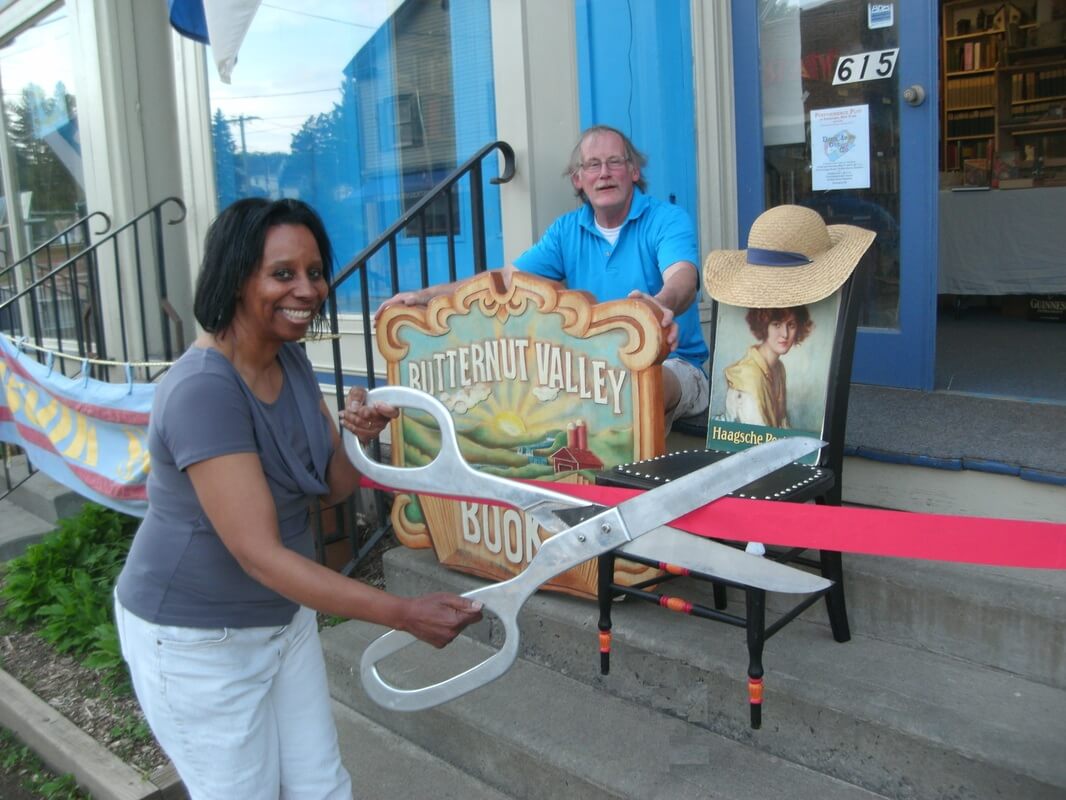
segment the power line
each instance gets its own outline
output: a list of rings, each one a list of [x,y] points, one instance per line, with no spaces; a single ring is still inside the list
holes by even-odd
[[[354,27],[364,28],[370,30],[377,30],[378,26],[369,25],[333,17],[326,16],[275,5],[270,3],[261,3],[262,6],[289,13],[296,15],[304,16],[347,25]]]
[[[278,97],[331,92],[338,92],[341,90],[337,87],[329,88],[275,93],[252,95],[243,95],[218,97],[219,100],[231,100]]]

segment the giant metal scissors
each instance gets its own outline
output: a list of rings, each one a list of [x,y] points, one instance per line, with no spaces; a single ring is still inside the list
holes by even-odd
[[[469,591],[462,596],[480,601],[503,625],[506,638],[498,651],[482,662],[446,680],[417,689],[400,689],[386,682],[378,672],[377,662],[418,641],[413,635],[393,629],[371,643],[361,658],[361,679],[369,696],[384,707],[402,711],[423,710],[454,699],[503,675],[518,656],[520,637],[517,616],[525,602],[544,582],[584,562],[612,550],[669,561],[709,575],[776,591],[803,593],[821,591],[830,584],[826,579],[745,553],[713,541],[665,527],[667,523],[732,492],[824,446],[824,442],[808,437],[790,437],[753,447],[636,496],[612,508],[589,506],[584,501],[529,483],[513,481],[473,469],[461,456],[454,422],[446,407],[432,396],[408,387],[390,386],[371,390],[365,400],[428,412],[437,422],[441,436],[441,450],[429,464],[411,468],[387,466],[369,458],[356,437],[345,430],[344,443],[350,461],[363,475],[383,485],[407,492],[470,497],[510,505],[527,513],[552,536],[544,541],[523,572],[508,580]],[[558,513],[580,507],[586,519],[570,526]]]

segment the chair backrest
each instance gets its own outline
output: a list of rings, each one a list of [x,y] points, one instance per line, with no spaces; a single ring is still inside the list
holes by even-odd
[[[765,310],[741,308],[713,302],[711,328],[714,333],[710,363],[710,400],[706,447],[714,450],[737,451],[769,439],[792,435],[814,435],[830,444],[809,461],[833,470],[839,475],[842,465],[847,408],[858,311],[866,294],[865,289],[875,250],[871,247],[846,282],[832,296],[813,304],[787,309]],[[795,332],[793,341],[776,341],[770,332],[781,322],[792,325]]]

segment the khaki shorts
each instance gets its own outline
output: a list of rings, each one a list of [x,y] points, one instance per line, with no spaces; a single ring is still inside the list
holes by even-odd
[[[681,389],[680,399],[673,412],[667,414],[666,423],[668,429],[675,419],[706,414],[709,400],[709,380],[702,370],[685,360],[677,357],[673,357],[665,360],[662,365],[665,370],[669,370],[679,382]]]

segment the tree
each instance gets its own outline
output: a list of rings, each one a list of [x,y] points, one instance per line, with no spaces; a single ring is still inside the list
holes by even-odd
[[[80,153],[77,143],[77,115],[75,98],[66,92],[64,84],[59,82],[51,98],[36,84],[27,84],[16,101],[7,104],[8,134],[15,158],[15,172],[20,191],[32,191],[33,211],[39,215],[78,215],[83,199]],[[67,158],[66,162],[59,156],[60,151]]]
[[[212,119],[211,131],[216,171],[216,183],[219,207],[223,208],[231,204],[243,194],[242,187],[246,184],[241,161],[237,156],[237,147],[228,123],[221,109],[216,109]]]

